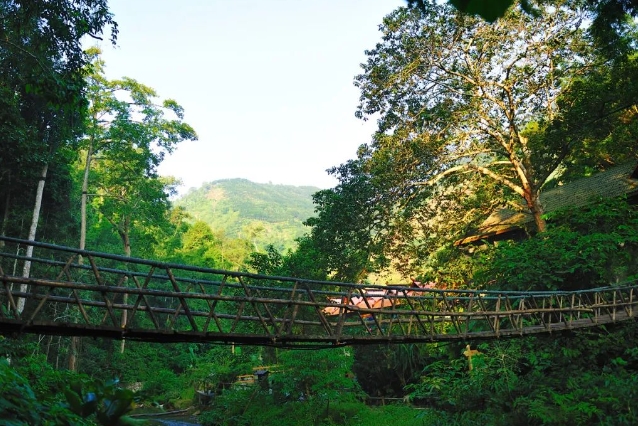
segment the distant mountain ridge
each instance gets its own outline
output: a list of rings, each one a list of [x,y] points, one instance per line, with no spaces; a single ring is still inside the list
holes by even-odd
[[[316,187],[267,184],[261,184],[238,178],[219,180],[203,184],[200,188],[191,188],[187,193],[175,200],[174,204],[182,208],[192,216],[194,220],[200,220],[206,223],[216,232],[223,231],[227,237],[249,239],[257,249],[262,249],[271,244],[281,251],[294,247],[296,238],[301,237],[308,229],[303,225],[304,221],[314,215],[314,205],[312,201],[312,195],[321,189]]]

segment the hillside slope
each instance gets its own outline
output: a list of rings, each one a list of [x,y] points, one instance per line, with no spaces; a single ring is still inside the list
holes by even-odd
[[[245,179],[226,179],[207,183],[199,188],[193,188],[173,203],[177,206],[183,207],[195,220],[205,221],[215,232],[223,232],[227,237],[248,239],[253,243],[256,249],[260,250],[272,243],[279,251],[295,247],[294,240],[304,234],[308,229],[301,223],[314,214],[314,206],[312,202],[312,195],[321,189],[307,186],[302,187],[255,183]]]

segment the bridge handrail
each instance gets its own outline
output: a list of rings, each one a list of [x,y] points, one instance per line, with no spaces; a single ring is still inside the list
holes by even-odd
[[[358,290],[363,292],[370,291],[403,291],[408,289],[412,292],[423,294],[427,293],[452,295],[456,298],[469,298],[479,294],[484,299],[488,299],[490,294],[494,297],[513,296],[518,297],[546,297],[551,295],[564,296],[574,294],[599,293],[606,291],[627,289],[638,285],[638,279],[622,282],[615,285],[579,290],[539,290],[451,289],[422,288],[412,287],[408,284],[397,284],[379,285],[316,280],[282,276],[275,276],[194,266],[139,258],[75,248],[47,243],[4,236],[0,236],[0,240],[13,243],[61,251],[76,254],[85,257],[96,257],[123,262],[127,264],[139,264],[164,269],[169,269],[234,277],[238,279],[245,278],[252,278],[258,280],[268,280],[322,286],[336,286]],[[13,254],[8,252],[3,252],[3,256],[15,259],[35,261],[63,266],[64,262]],[[111,272],[141,277],[148,275],[142,272],[104,267],[97,267],[99,271]],[[200,283],[210,285],[220,285],[222,282],[183,277],[179,277],[179,282]],[[347,293],[340,291],[313,289],[314,293],[332,296],[341,296]],[[251,285],[251,288],[266,290],[277,290],[278,287]],[[74,268],[92,270],[90,265],[74,265]],[[224,285],[240,288],[241,284],[229,282]],[[169,276],[155,276],[168,279]],[[288,288],[281,287],[282,292]]]
[[[118,339],[129,338],[151,341],[234,342],[269,345],[397,343],[511,337],[597,326],[635,319],[638,315],[638,279],[598,288],[569,291],[518,291],[491,289],[441,289],[416,287],[412,285],[372,285],[282,277],[194,266],[122,256],[8,237],[0,237],[6,243],[0,251],[0,334],[28,333],[99,336]],[[31,277],[16,273],[18,265],[24,266],[32,262]],[[23,254],[27,245],[37,249],[30,257]]]

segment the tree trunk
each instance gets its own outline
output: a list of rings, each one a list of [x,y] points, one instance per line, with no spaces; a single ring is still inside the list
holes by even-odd
[[[39,219],[42,200],[44,187],[48,170],[48,162],[43,167],[37,189],[36,196],[31,225],[28,237],[28,241],[35,241],[36,232]],[[30,272],[31,262],[26,259],[23,269],[22,278],[29,278]],[[25,306],[25,298],[18,298],[18,303],[17,305],[18,313],[22,313]],[[28,245],[26,253],[26,257],[28,258],[32,257],[33,251],[33,245]],[[20,291],[26,293],[28,290],[28,284],[21,284]]]
[[[544,212],[542,205],[540,202],[540,195],[538,191],[530,191],[530,193],[526,193],[525,199],[527,203],[529,209],[533,217],[536,227],[537,232],[541,232],[541,233],[546,231],[546,223],[542,216]]]
[[[77,356],[80,340],[79,336],[72,336],[71,339],[71,344],[69,354],[68,369],[71,371],[77,371]]]
[[[87,218],[87,210],[88,188],[88,183],[93,151],[93,142],[91,139],[88,149],[87,153],[82,186],[81,203],[81,221],[80,244],[79,246],[80,250],[84,250],[86,242]],[[78,264],[82,264],[82,257],[80,256],[78,260]]]
[[[81,224],[79,249],[84,251],[86,244],[87,220],[88,183],[93,151],[93,141],[91,138],[87,153],[81,192]],[[70,371],[77,371],[77,353],[80,343],[80,337],[74,335],[71,339],[71,344],[68,367]],[[80,254],[78,257],[78,264],[83,265],[83,258]]]
[[[544,212],[543,207],[540,201],[540,187],[537,188],[532,177],[532,168],[530,159],[526,157],[522,162],[527,164],[527,167],[523,167],[519,161],[512,156],[510,160],[514,166],[517,174],[521,182],[521,185],[522,195],[533,218],[537,232],[546,232],[546,223],[542,216]],[[524,140],[521,136],[519,140],[523,141]]]
[[[131,250],[130,241],[128,233],[128,219],[125,220],[124,230],[119,232],[123,243],[125,256],[131,258]],[[121,323],[121,327],[125,329],[127,322],[127,316],[128,312],[125,308],[122,312]],[[122,339],[120,347],[120,353],[124,354],[125,346],[125,339]],[[126,305],[128,301],[128,294],[124,292],[123,299],[123,305]]]
[[[0,236],[6,236],[6,232],[8,224],[8,220],[10,211],[10,199],[11,191],[7,190],[5,201],[4,211],[1,228],[0,229]],[[10,173],[7,182],[7,188],[11,188],[11,176]],[[4,247],[5,245],[4,241],[0,241],[0,247]]]

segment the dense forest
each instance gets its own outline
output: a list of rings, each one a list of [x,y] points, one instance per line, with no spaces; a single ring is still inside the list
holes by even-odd
[[[225,187],[214,182],[174,202],[176,179],[158,175],[158,166],[181,142],[198,138],[178,102],[132,78],[106,79],[99,49],[82,50],[84,38],[107,38],[116,44],[118,29],[106,0],[47,1],[6,0],[0,1],[0,216],[0,235],[178,264],[326,281],[366,283],[378,276],[414,278],[440,289],[579,290],[636,283],[638,277],[638,53],[635,0],[503,1],[500,8],[481,7],[472,2],[411,1],[380,20],[380,41],[369,50],[354,83],[361,93],[355,116],[378,123],[369,143],[358,148],[354,158],[329,170],[339,184],[312,193],[312,212],[291,196],[270,192],[281,212],[254,205],[254,221],[224,230],[215,209],[234,212],[233,204],[223,204]],[[638,323],[630,321],[578,331],[486,341],[356,346],[317,350],[214,344],[161,344],[46,335],[0,336],[0,423],[10,425],[117,425],[149,423],[131,415],[144,411],[195,409],[201,425],[475,425],[595,425],[632,425],[638,423]],[[263,224],[284,213],[307,228],[292,244],[256,242]],[[272,371],[270,381],[245,384],[240,379],[265,365]],[[12,271],[3,264],[1,274],[30,277],[29,261]],[[4,284],[0,294],[2,318],[8,316],[8,286]],[[196,390],[214,390],[215,396],[204,405]],[[249,199],[248,181],[234,183]],[[34,254],[29,244],[18,253],[28,259]],[[312,188],[298,188],[299,198],[309,196]],[[32,309],[19,304],[12,312]],[[473,360],[463,354],[472,347]]]

